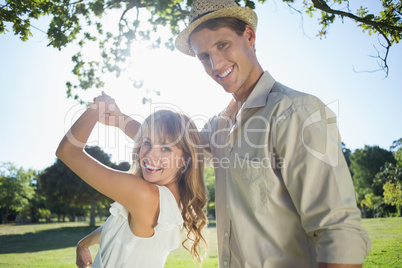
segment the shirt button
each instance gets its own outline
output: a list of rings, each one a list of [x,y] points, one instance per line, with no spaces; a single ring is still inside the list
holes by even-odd
[[[225,261],[222,263],[226,266],[229,264],[227,263],[229,262]]]
[[[226,231],[224,235],[226,236],[224,237],[226,237],[230,236],[229,235],[228,231],[227,233]]]
[[[226,208],[229,209],[229,204],[228,205],[227,203]]]

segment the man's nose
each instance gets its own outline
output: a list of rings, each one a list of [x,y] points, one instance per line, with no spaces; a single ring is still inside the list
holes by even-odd
[[[222,66],[223,68],[223,59],[222,55],[218,52],[210,54],[210,63],[213,70],[219,70]]]

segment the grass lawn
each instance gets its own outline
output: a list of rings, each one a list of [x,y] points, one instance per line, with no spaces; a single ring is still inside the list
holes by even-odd
[[[389,218],[367,219],[363,220],[363,226],[367,231],[372,241],[372,249],[364,264],[364,268],[402,268],[402,218]]]
[[[31,224],[27,225],[7,224],[0,225],[0,267],[5,267],[9,268],[16,267],[28,268],[45,267],[75,267],[75,246],[78,240],[96,228],[94,227],[88,227],[88,223],[52,223],[44,224]],[[363,220],[363,225],[369,233],[373,243],[372,250],[365,263],[363,268],[393,268],[402,267],[402,218],[383,218],[379,219],[367,219]],[[189,254],[185,249],[181,248],[169,255],[165,268],[179,268],[196,267]],[[216,228],[208,228],[205,234],[209,244],[208,256],[201,266],[207,268],[218,267],[217,260]],[[95,246],[91,250],[94,257],[99,247]]]

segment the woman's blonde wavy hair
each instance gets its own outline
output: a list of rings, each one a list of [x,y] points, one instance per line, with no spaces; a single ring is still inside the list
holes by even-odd
[[[185,163],[184,167],[179,172],[177,177],[178,181],[181,207],[181,213],[184,221],[183,225],[186,231],[186,238],[182,243],[183,247],[189,251],[194,259],[201,263],[202,260],[200,250],[200,241],[204,242],[207,248],[207,243],[202,234],[202,230],[207,224],[206,208],[207,198],[207,191],[204,182],[203,174],[204,166],[204,160],[199,133],[195,125],[186,115],[167,110],[160,110],[150,115],[143,123],[134,140],[133,161],[131,172],[138,176],[143,178],[142,170],[139,161],[139,153],[144,135],[151,132],[159,136],[161,142],[173,144],[182,150]],[[190,247],[185,246],[189,243]]]

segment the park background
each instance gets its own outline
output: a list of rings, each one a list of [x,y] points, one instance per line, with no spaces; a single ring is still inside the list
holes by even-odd
[[[376,47],[380,49],[377,35],[369,36],[348,19],[338,20],[330,27],[327,37],[322,39],[315,36],[318,30],[316,18],[301,18],[299,14],[278,0],[256,5],[259,22],[257,33],[257,55],[262,66],[270,72],[276,80],[295,89],[315,95],[336,112],[346,158],[350,160],[359,205],[365,218],[374,218],[400,216],[400,201],[386,203],[383,186],[391,179],[396,198],[400,194],[397,187],[401,182],[400,154],[402,131],[400,116],[402,53],[401,43],[391,47],[388,61],[389,69],[388,77],[383,71],[371,72],[378,69],[378,60],[369,55],[377,55]],[[0,68],[2,102],[0,109],[2,120],[0,154],[2,184],[0,190],[2,221],[19,221],[16,225],[2,225],[0,231],[2,241],[25,241],[27,233],[39,233],[35,238],[46,237],[47,232],[4,229],[4,227],[21,227],[20,223],[87,220],[90,224],[100,224],[108,214],[107,208],[111,201],[93,192],[58,162],[53,154],[62,136],[84,109],[77,101],[66,98],[66,81],[75,79],[71,73],[73,66],[71,58],[78,48],[72,44],[59,51],[48,46],[45,31],[51,19],[44,17],[34,22],[33,37],[24,43],[10,32],[0,36],[1,55]],[[146,42],[136,42],[133,48],[129,72],[117,78],[112,75],[105,75],[106,83],[104,90],[114,97],[122,110],[139,119],[144,118],[155,109],[165,107],[184,111],[196,120],[199,127],[209,117],[219,112],[231,98],[206,75],[198,61],[179,52],[166,49],[149,50]],[[132,142],[115,130],[99,126],[91,139],[93,153],[111,166],[124,169],[128,166]],[[401,259],[401,220],[393,222],[394,226],[389,222],[381,222],[392,230],[388,237],[399,238],[395,244],[389,243],[386,249],[377,249],[387,259]],[[13,250],[6,250],[10,245],[0,247],[0,260],[7,256],[15,260],[15,255],[26,254],[30,244],[23,243]],[[80,93],[87,102],[100,93],[100,89],[93,89]],[[213,172],[206,170],[206,180],[213,198]],[[144,81],[142,89],[133,87],[132,77]],[[57,180],[59,184],[46,183],[50,187],[37,188],[41,181],[46,182]],[[117,22],[113,14],[106,23],[112,28]],[[210,201],[209,210],[213,215],[214,203]],[[151,98],[152,102],[143,103],[144,98]],[[52,238],[56,234],[49,231]],[[51,249],[44,247],[43,252]]]

